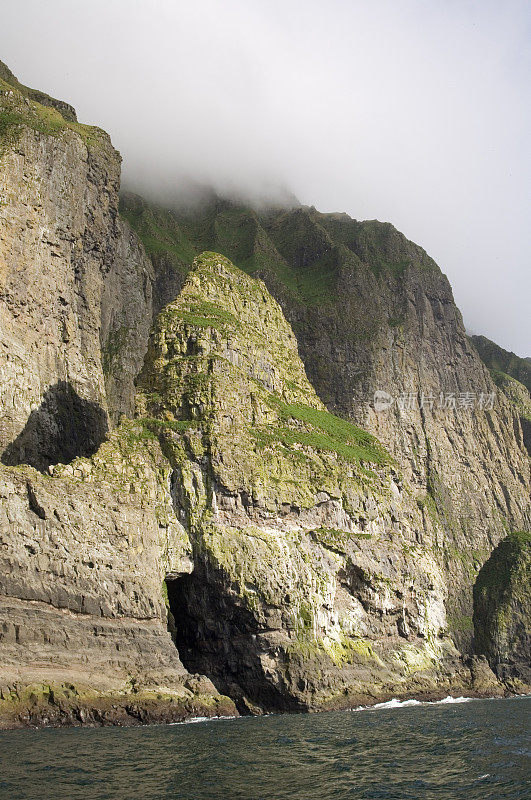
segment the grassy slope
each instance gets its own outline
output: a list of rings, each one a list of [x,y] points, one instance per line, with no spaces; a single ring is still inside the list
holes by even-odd
[[[422,269],[438,269],[422,249],[410,242],[389,224],[376,221],[358,222],[345,215],[319,213],[314,208],[299,207],[291,209],[258,212],[249,207],[221,200],[215,200],[195,212],[183,213],[151,204],[135,195],[123,193],[120,210],[141,238],[148,252],[155,261],[163,257],[179,275],[185,275],[194,256],[206,250],[218,252],[229,258],[241,269],[251,275],[268,275],[295,305],[316,306],[333,304],[337,296],[338,279],[342,270],[364,265],[377,275],[385,271],[400,277],[408,265],[414,263]]]
[[[485,364],[494,374],[494,378],[496,378],[496,374],[507,375],[523,384],[531,394],[531,364],[529,359],[520,357],[511,352],[505,350],[490,340],[483,336],[470,336],[472,341],[481,358]]]
[[[87,146],[99,146],[103,141],[108,142],[108,135],[97,127],[85,125],[77,122],[74,109],[68,104],[49,96],[38,90],[31,89],[21,84],[0,60],[0,156],[5,149],[15,145],[24,127],[28,127],[40,133],[50,136],[60,136],[69,130],[79,134]]]
[[[257,448],[254,459],[271,458],[265,453],[278,452],[284,458],[290,456],[312,460],[311,452],[330,453],[351,464],[387,464],[391,458],[372,435],[328,412],[319,402],[307,380],[288,327],[279,308],[260,282],[251,281],[230,263],[216,254],[205,252],[196,262],[196,268],[175,302],[167,306],[159,317],[154,342],[160,338],[162,351],[176,355],[156,358],[148,381],[145,373],[141,380],[145,405],[146,426],[157,429],[165,427],[175,430],[198,427],[207,435],[218,415],[242,412],[241,403],[236,403],[233,410],[227,400],[235,386],[241,384],[240,397],[245,398],[250,391],[255,405],[263,410],[257,416],[259,421],[250,423],[243,417],[235,428],[241,436],[245,427]],[[281,393],[270,392],[259,380],[251,379],[244,369],[225,361],[223,354],[226,340],[237,352],[256,352],[255,363],[263,359],[262,348],[266,347],[273,357],[277,373],[282,375],[283,389]],[[189,341],[192,329],[196,329],[194,341],[204,341],[209,344],[199,347],[198,353],[190,353],[183,343]],[[220,411],[213,398],[220,404],[228,403],[227,409]],[[217,370],[214,366],[215,361],[223,362]],[[259,308],[264,318],[257,316]],[[188,419],[179,419],[183,413]]]

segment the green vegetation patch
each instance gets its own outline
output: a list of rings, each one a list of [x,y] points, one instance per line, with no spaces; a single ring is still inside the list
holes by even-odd
[[[484,564],[478,575],[475,590],[481,592],[490,588],[495,588],[497,593],[501,595],[509,588],[512,572],[517,566],[522,549],[531,545],[531,533],[525,531],[511,532],[497,547],[491,556]]]
[[[226,327],[239,328],[240,324],[236,316],[222,308],[220,305],[205,301],[190,304],[187,309],[173,308],[173,314],[181,319],[183,322],[200,327],[211,327],[221,329]]]
[[[86,125],[66,119],[56,108],[44,105],[38,102],[25,99],[18,91],[0,78],[0,100],[3,106],[0,112],[0,144],[3,149],[16,143],[24,126],[28,127],[44,135],[58,137],[68,130],[79,134],[87,146],[99,146],[108,139],[105,132],[96,127]]]
[[[349,422],[325,410],[317,409],[301,404],[293,404],[289,405],[281,403],[279,407],[279,414],[281,419],[296,419],[317,428],[331,437],[341,441],[345,441],[368,448],[381,446],[376,438],[369,433]]]
[[[349,463],[356,463],[363,462],[381,464],[386,463],[380,452],[370,450],[366,448],[345,444],[323,433],[317,431],[311,432],[284,427],[268,426],[265,428],[252,430],[252,434],[256,441],[263,446],[270,446],[279,442],[288,447],[299,445],[318,451],[322,451],[336,454]]]
[[[505,350],[495,343],[483,336],[474,336],[470,337],[480,357],[485,364],[491,371],[494,381],[503,388],[504,379],[508,376],[520,382],[531,394],[531,364],[528,358],[519,357],[515,353]]]
[[[461,615],[448,615],[447,619],[450,632],[468,633],[472,631],[474,627],[472,615],[459,614]]]
[[[172,212],[153,206],[149,206],[139,198],[134,200],[127,195],[120,198],[120,212],[138,235],[148,255],[155,261],[163,259],[178,273],[185,276],[189,270],[189,266],[197,254],[195,246],[181,229]]]
[[[323,245],[316,225],[307,218],[301,228],[300,220],[288,213],[278,214],[279,224],[269,228],[267,219],[262,217],[254,210],[225,201],[215,200],[192,211],[181,211],[161,208],[131,194],[121,196],[120,211],[138,234],[146,250],[155,262],[163,256],[172,268],[183,275],[187,273],[196,255],[204,251],[221,253],[248,275],[265,274],[277,283],[297,302],[309,305],[318,305],[334,302],[334,290],[339,272],[340,255],[337,248],[329,241]],[[292,252],[293,241],[299,249],[297,253]]]
[[[25,117],[19,113],[7,111],[0,111],[0,145],[2,148],[15,146],[22,132],[22,128],[25,123]]]
[[[373,464],[390,464],[391,458],[377,439],[367,432],[325,410],[316,409],[299,403],[288,405],[271,396],[270,401],[277,410],[280,424],[261,427],[254,432],[255,438],[266,446],[278,440],[289,447],[298,444],[319,451],[331,452],[352,463],[366,462]],[[292,422],[301,423],[305,427],[289,425]]]
[[[531,609],[529,597],[529,579],[531,568],[531,533],[524,531],[511,533],[499,543],[481,569],[473,588],[474,610],[474,638],[476,651],[485,654],[492,665],[510,662],[514,658],[522,657],[523,661],[528,662],[528,644],[525,639],[528,632]]]

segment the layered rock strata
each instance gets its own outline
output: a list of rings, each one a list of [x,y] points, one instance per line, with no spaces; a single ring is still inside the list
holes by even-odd
[[[524,686],[527,674],[499,668],[499,664],[520,664],[521,635],[510,633],[500,661],[488,644],[477,645],[478,656],[460,656],[456,644],[471,652],[472,587],[481,566],[507,531],[529,526],[529,462],[523,446],[521,415],[507,387],[492,409],[403,407],[395,400],[387,414],[376,412],[370,400],[376,388],[397,396],[492,394],[493,382],[466,337],[446,279],[427,255],[389,226],[298,208],[260,213],[222,202],[185,218],[129,197],[118,214],[120,158],[104,131],[78,123],[71,106],[20,84],[0,63],[0,724],[130,724],[236,712],[338,708],[394,696],[503,692],[485,658],[512,690]],[[476,641],[497,640],[498,622],[487,623],[483,640],[477,619]],[[213,246],[234,258],[242,271],[217,253],[195,254]]]
[[[529,421],[493,380],[466,334],[447,279],[424,250],[408,240],[388,223],[355,221],[345,214],[323,214],[306,207],[261,211],[219,199],[191,212],[171,211],[126,194],[122,198],[121,209],[145,243],[157,274],[164,277],[154,290],[156,307],[179,291],[194,254],[208,248],[224,254],[247,273],[261,277],[280,304],[297,337],[299,351],[312,385],[329,410],[376,434],[400,464],[424,513],[424,528],[440,526],[444,531],[439,558],[449,588],[449,623],[458,644],[471,653],[473,631],[471,586],[483,562],[507,531],[527,529],[531,526],[529,440]],[[379,390],[388,394],[390,406],[377,412],[373,396]]]
[[[183,667],[168,631],[163,580],[166,572],[189,568],[188,551],[172,509],[168,466],[153,442],[145,444],[145,432],[126,422],[113,434],[108,433],[121,414],[132,410],[133,381],[141,367],[151,324],[152,267],[137,239],[117,213],[120,159],[105,132],[77,123],[68,106],[21,86],[3,66],[0,72],[0,450],[2,463],[0,480],[0,718],[4,724],[80,722],[133,722],[145,719],[177,719],[194,713],[211,714],[235,709],[206,678],[194,678]]]
[[[345,706],[372,697],[413,693],[430,695],[456,687],[472,689],[471,671],[463,666],[448,635],[446,613],[447,589],[437,556],[443,530],[435,528],[429,541],[423,527],[423,513],[397,464],[373,436],[327,412],[306,377],[292,333],[279,307],[260,281],[253,280],[216,254],[205,254],[197,260],[179,296],[158,316],[139,383],[136,412],[161,438],[162,447],[174,470],[172,484],[180,519],[191,541],[194,569],[168,588],[180,654],[189,669],[208,673],[222,691],[237,699],[241,708],[310,709]]]

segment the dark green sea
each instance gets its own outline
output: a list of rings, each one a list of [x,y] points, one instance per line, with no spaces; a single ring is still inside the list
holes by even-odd
[[[531,710],[531,697],[434,704],[419,704],[332,713],[205,721],[180,725],[133,728],[23,730],[0,733],[0,800],[214,800],[338,800],[342,798],[372,800],[530,800],[531,792],[529,719]]]

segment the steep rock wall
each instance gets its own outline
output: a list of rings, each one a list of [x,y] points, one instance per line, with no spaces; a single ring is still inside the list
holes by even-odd
[[[297,352],[296,341],[278,306],[261,282],[251,279],[215,253],[199,257],[178,298],[158,316],[139,383],[136,412],[160,435],[162,446],[174,469],[173,483],[180,519],[190,538],[195,569],[170,589],[180,652],[188,668],[207,673],[221,690],[238,699],[241,708],[292,709],[339,707],[372,697],[415,692],[427,695],[473,684],[470,671],[462,665],[447,633],[445,581],[436,556],[441,529],[434,527],[429,542],[423,526],[423,516],[409,486],[379,442],[360,429],[328,413],[308,382]]]
[[[486,656],[491,666],[499,676],[514,684],[517,690],[523,685],[529,685],[531,678],[531,599],[529,590],[531,583],[531,536],[525,533],[514,533],[502,540],[480,571],[474,589],[474,613],[475,643],[477,651]]]
[[[0,724],[101,722],[127,724],[137,721],[181,719],[191,713],[231,713],[231,702],[220,697],[208,679],[191,676],[183,666],[168,630],[163,581],[167,574],[177,575],[191,570],[191,547],[182,527],[175,517],[170,491],[170,470],[155,439],[140,426],[125,421],[90,459],[80,458],[54,469],[53,476],[43,476],[30,467],[2,468],[0,489]]]
[[[444,531],[439,558],[450,588],[449,619],[455,638],[468,649],[472,641],[472,584],[481,565],[508,530],[528,529],[531,523],[529,458],[525,448],[529,438],[527,421],[495,385],[467,336],[448,281],[427,253],[388,224],[375,221],[359,222],[343,214],[323,214],[307,207],[261,212],[219,199],[192,213],[157,208],[134,196],[123,195],[121,209],[148,247],[156,270],[163,269],[165,297],[179,290],[193,254],[208,247],[226,255],[248,273],[261,276],[280,304],[297,337],[299,351],[312,384],[329,410],[373,432],[400,463],[424,512],[424,527],[429,530],[437,523]],[[387,410],[376,412],[373,400],[376,390],[386,391],[393,403]]]
[[[461,323],[446,285],[431,261],[404,238],[382,242],[379,227],[356,222],[356,247],[328,229],[312,209],[258,215],[223,205],[208,219],[172,220],[169,240],[164,213],[154,215],[143,235],[152,262],[118,210],[119,156],[103,131],[79,124],[71,107],[20,85],[9,72],[0,69],[0,294],[1,610],[0,716],[5,724],[119,722],[181,718],[191,713],[235,712],[201,671],[237,700],[241,708],[318,709],[391,695],[497,690],[485,663],[460,661],[448,632],[447,606],[453,601],[464,619],[475,573],[505,525],[525,518],[526,462],[521,459],[518,424],[496,412],[479,425],[479,456],[473,455],[470,425],[415,416],[405,431],[402,418],[382,426],[370,409],[349,405],[352,390],[362,402],[372,374],[404,387],[403,375],[415,377],[415,347],[435,388],[444,363],[452,375],[447,387],[467,385],[465,362],[476,357],[460,340]],[[249,272],[260,272],[292,321],[296,337],[266,287],[212,254],[198,263],[178,300],[163,310],[156,323],[140,380],[136,424],[121,418],[134,410],[135,380],[144,362],[153,312],[172,300],[183,286],[193,255],[213,238]],[[372,435],[328,413],[306,376],[297,345],[321,397],[344,417],[361,418],[387,441],[391,456]],[[398,339],[388,329],[398,330],[405,296],[409,321]],[[339,291],[349,313],[333,300]]]
[[[35,102],[0,79],[2,131],[0,142],[0,375],[0,446],[5,464],[30,463],[40,469],[78,455],[90,455],[101,442],[109,423],[109,411],[114,418],[131,408],[134,376],[141,365],[151,321],[152,266],[117,212],[120,159],[105,132],[65,120],[58,111]],[[72,409],[68,415],[85,419],[84,441],[75,441],[75,431],[67,429],[57,411],[69,404]],[[102,344],[106,355],[107,387],[102,361]],[[128,358],[116,359],[117,343]]]
[[[108,432],[123,413],[132,412],[133,385],[145,353],[151,321],[152,267],[135,235],[117,213],[120,159],[104,131],[79,124],[68,105],[21,86],[4,67],[0,72],[0,448],[1,461],[0,488],[0,724],[108,722],[120,724],[234,710],[206,678],[191,676],[182,665],[168,629],[163,592],[164,575],[190,569],[189,545],[173,513],[168,466],[149,433],[124,422],[113,435]]]

